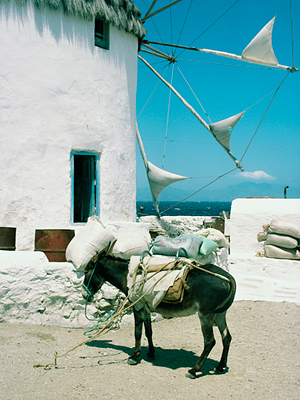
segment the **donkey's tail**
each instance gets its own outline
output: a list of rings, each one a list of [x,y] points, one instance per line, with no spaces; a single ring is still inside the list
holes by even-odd
[[[225,275],[229,278],[230,282],[230,291],[228,296],[224,303],[218,308],[213,312],[217,313],[222,313],[226,311],[232,304],[233,303],[236,291],[236,282],[234,278],[229,274],[227,275]]]

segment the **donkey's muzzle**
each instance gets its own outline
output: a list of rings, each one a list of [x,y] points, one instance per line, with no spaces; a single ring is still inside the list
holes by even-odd
[[[83,298],[88,302],[91,302],[93,300],[94,296],[87,287],[83,284],[81,289]]]

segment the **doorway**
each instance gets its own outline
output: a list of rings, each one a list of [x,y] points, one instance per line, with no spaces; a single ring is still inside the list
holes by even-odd
[[[74,223],[80,223],[87,222],[88,218],[93,215],[99,215],[99,200],[100,196],[99,189],[99,155],[86,153],[72,153],[72,181],[73,185],[72,196],[72,218]]]

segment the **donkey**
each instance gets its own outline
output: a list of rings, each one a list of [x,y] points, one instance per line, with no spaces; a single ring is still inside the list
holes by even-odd
[[[234,278],[226,271],[212,264],[209,264],[201,267],[202,269],[191,269],[187,276],[186,282],[188,289],[185,289],[182,303],[173,304],[162,301],[154,311],[165,317],[180,317],[189,316],[197,312],[200,320],[204,341],[204,348],[202,353],[195,364],[188,372],[186,376],[192,379],[196,378],[196,373],[200,371],[204,363],[215,344],[215,340],[213,332],[213,324],[216,323],[220,332],[222,338],[223,348],[221,359],[219,363],[215,368],[215,372],[220,373],[227,371],[227,359],[231,340],[231,336],[226,323],[226,312],[233,302],[236,290],[236,284]],[[129,261],[112,257],[101,253],[95,262],[90,262],[85,269],[85,276],[83,286],[83,297],[89,301],[92,301],[92,296],[100,289],[104,282],[108,282],[120,290],[127,296],[129,291],[127,284],[127,277],[129,269]],[[128,358],[128,364],[133,365],[138,364],[141,351],[141,342],[143,323],[145,327],[145,332],[148,342],[148,351],[147,356],[153,360],[155,352],[152,337],[151,315],[148,308],[143,308],[138,311],[133,307],[135,326],[135,346],[133,354]],[[202,271],[203,268],[208,271]],[[88,290],[84,289],[88,286]]]

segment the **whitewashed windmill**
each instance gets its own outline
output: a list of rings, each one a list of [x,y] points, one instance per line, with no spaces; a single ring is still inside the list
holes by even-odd
[[[135,134],[136,114],[137,54],[140,40],[146,34],[140,19],[140,11],[131,0],[102,0],[16,1],[0,1],[0,45],[1,61],[0,65],[1,121],[0,150],[0,226],[17,227],[17,250],[33,250],[35,229],[75,229],[84,224],[89,216],[95,214],[104,222],[136,222],[136,185],[134,177],[136,172],[136,139]]]

